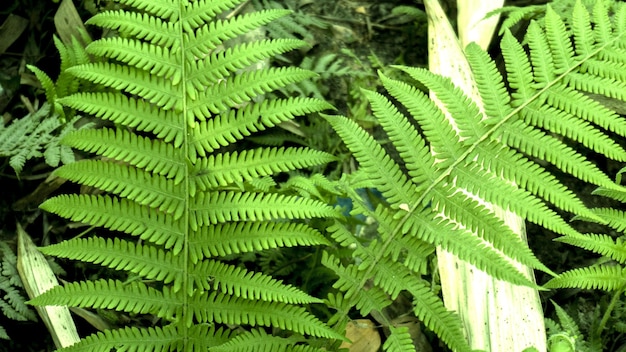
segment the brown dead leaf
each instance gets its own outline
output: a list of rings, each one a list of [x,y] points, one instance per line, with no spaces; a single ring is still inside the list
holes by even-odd
[[[381,345],[381,337],[373,322],[368,319],[357,319],[348,323],[346,327],[346,337],[353,343],[343,342],[340,348],[348,348],[350,352],[374,352],[378,351]]]

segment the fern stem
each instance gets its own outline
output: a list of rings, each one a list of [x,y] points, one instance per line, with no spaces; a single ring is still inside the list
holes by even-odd
[[[183,331],[179,334],[185,337],[189,336],[189,329],[188,325],[185,321],[185,317],[192,313],[189,309],[189,299],[192,292],[185,292],[189,289],[189,270],[188,266],[190,265],[189,252],[190,227],[185,225],[184,232],[183,248],[180,254],[183,256],[183,285],[181,289],[185,291],[182,297],[182,316],[177,318],[182,322],[178,327]],[[191,201],[190,198],[190,175],[189,144],[191,121],[186,117],[183,121],[184,139],[181,150],[187,161],[184,165],[184,200],[185,204],[183,218],[185,224],[189,224],[191,219],[190,212]],[[187,77],[187,64],[182,64],[180,67],[182,80],[181,85],[181,96],[182,104],[180,113],[187,117],[188,115],[187,85],[185,81]],[[188,51],[183,48],[185,44],[185,37],[181,22],[177,22],[179,37],[181,62],[185,63],[194,58],[187,58]],[[182,351],[191,351],[192,347],[188,338],[183,338]],[[179,3],[179,19],[185,12],[184,6],[182,2]]]

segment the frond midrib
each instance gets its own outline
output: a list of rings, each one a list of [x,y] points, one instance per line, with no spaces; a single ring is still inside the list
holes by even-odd
[[[462,155],[449,166],[428,186],[411,206],[409,212],[402,217],[401,224],[404,224],[409,218],[411,212],[418,207],[418,205],[423,203],[429,193],[449,176],[452,174],[453,170],[466,160],[468,156],[472,154],[479,145],[492,138],[495,133],[504,125],[510,121],[526,107],[533,102],[540,99],[544,93],[548,91],[553,86],[564,80],[567,76],[586,61],[594,57],[605,48],[611,47],[613,43],[618,42],[626,33],[625,31],[598,47],[593,51],[578,61],[554,79],[547,83],[544,87],[537,91],[525,102],[516,107],[495,124],[481,137],[472,143]],[[396,236],[399,232],[400,226],[391,237]]]

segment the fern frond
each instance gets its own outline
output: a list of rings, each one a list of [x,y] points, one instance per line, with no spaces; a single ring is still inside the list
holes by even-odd
[[[105,93],[80,93],[59,99],[62,104],[72,108],[98,117],[116,123],[135,128],[139,131],[150,132],[165,142],[173,142],[174,147],[181,147],[183,140],[183,135],[182,118],[177,116],[170,111],[159,110],[144,101],[117,94]]]
[[[593,289],[598,289],[606,291],[613,291],[623,286],[626,279],[626,275],[623,268],[619,266],[603,265],[575,269],[565,272],[547,282],[543,287],[550,288],[570,288]]]
[[[137,68],[104,62],[88,64],[73,67],[67,70],[76,77],[90,81],[95,84],[100,84],[113,89],[122,90],[129,94],[134,94],[142,96],[148,102],[166,110],[173,108],[180,108],[181,101],[182,89],[178,86],[174,86],[163,80],[155,79],[149,76],[147,72]]]
[[[178,254],[182,249],[184,238],[184,231],[182,223],[157,212],[152,211],[149,207],[139,206],[135,203],[124,199],[119,200],[106,196],[64,195],[47,200],[40,208],[75,221],[88,223],[94,226],[101,226],[112,230],[124,232],[159,245],[164,245],[168,249],[173,248],[174,254]]]
[[[571,146],[570,142],[622,162],[626,154],[614,135],[625,136],[626,121],[593,99],[590,94],[624,100],[626,81],[618,71],[623,64],[616,52],[621,49],[626,27],[622,23],[618,34],[612,27],[615,20],[606,8],[596,4],[593,16],[579,0],[569,16],[560,17],[548,4],[544,22],[531,21],[523,43],[505,29],[501,45],[506,70],[499,70],[497,64],[475,44],[470,44],[464,52],[470,65],[474,92],[465,94],[449,80],[421,68],[397,67],[430,90],[437,104],[416,86],[378,73],[389,98],[374,92],[364,92],[389,141],[385,148],[357,124],[339,116],[326,118],[358,161],[360,171],[383,196],[380,207],[373,209],[355,192],[347,191],[354,205],[352,212],[378,221],[377,234],[370,239],[359,238],[341,225],[329,228],[334,241],[351,252],[357,269],[328,260],[324,262],[340,275],[338,289],[353,296],[369,282],[393,297],[405,289],[415,297],[415,314],[439,335],[461,331],[460,324],[453,315],[441,321],[448,312],[427,285],[413,277],[424,261],[417,260],[415,266],[404,260],[401,244],[418,240],[426,246],[438,246],[497,278],[535,287],[511,262],[516,262],[554,274],[535,258],[531,250],[496,214],[496,209],[503,209],[566,236],[562,240],[575,242],[620,260],[623,250],[608,237],[585,237],[566,223],[559,211],[570,212],[577,216],[620,228],[622,214],[605,214],[588,208],[536,159],[547,162],[583,181],[597,185],[617,196],[625,189],[613,181],[581,152]],[[571,285],[576,287],[614,289],[622,279],[616,269],[603,268],[571,274]],[[464,342],[462,334],[442,338],[449,344]],[[554,284],[570,277],[564,274],[550,282]],[[356,279],[346,280],[345,266]],[[360,298],[353,303],[367,306]],[[530,13],[518,15],[515,21]],[[395,154],[399,153],[403,168]]]
[[[624,232],[626,229],[626,212],[619,210],[611,208],[595,208],[591,211],[604,221],[599,223],[604,223],[619,232]],[[578,220],[584,220],[598,222],[594,219],[590,219],[581,216],[573,219]]]
[[[187,29],[200,27],[213,19],[219,14],[232,8],[237,5],[241,4],[244,0],[226,0],[224,1],[200,1],[188,4],[190,10],[182,20]]]
[[[175,146],[164,143],[158,140],[153,140],[149,138],[130,133],[123,130],[101,129],[99,130],[87,130],[67,135],[63,140],[63,142],[77,149],[85,151],[99,154],[105,157],[122,161],[147,171],[173,178],[175,183],[181,182],[185,172],[184,162],[177,157],[177,152]]]
[[[392,206],[399,208],[399,204],[407,204],[411,200],[406,197],[414,191],[414,186],[411,185],[399,167],[391,158],[387,157],[386,153],[381,146],[354,122],[342,117],[326,117],[326,118],[349,148],[353,149],[353,153],[361,162],[362,167],[368,170],[368,176],[372,178],[372,181],[383,194]]]
[[[291,351],[296,343],[303,341],[303,339],[295,337],[286,338],[273,336],[266,333],[260,329],[255,329],[238,335],[224,344],[213,348],[212,351],[221,352],[233,351],[246,352],[258,352]]]
[[[175,311],[180,310],[180,304],[179,299],[168,292],[163,292],[136,281],[129,283],[118,281],[101,279],[101,280],[70,283],[63,286],[58,286],[29,301],[32,305],[43,305],[58,304],[77,307],[89,307],[97,309],[111,309],[128,313],[143,314],[151,313],[161,318],[171,319]]]
[[[397,328],[392,326],[389,327],[391,333],[386,340],[382,348],[386,351],[404,351],[406,352],[415,351],[415,347],[412,339],[407,327],[401,327]]]
[[[418,280],[414,280],[414,285],[408,291],[413,295],[413,307],[415,315],[430,329],[436,333],[447,345],[456,350],[462,351],[468,349],[467,343],[463,335],[462,330],[461,323],[456,313],[447,310],[442,301],[427,285],[421,284]]]
[[[217,149],[228,145],[254,133],[277,125],[282,122],[287,121],[298,115],[333,108],[327,103],[319,100],[308,98],[289,98],[285,99],[267,100],[259,104],[250,104],[236,110],[231,110],[224,114],[216,116],[212,119],[199,123],[192,133],[192,143],[195,148],[191,153],[197,154],[203,157]]]
[[[103,39],[91,44],[87,50],[90,54],[102,57],[105,57],[119,61],[131,66],[138,68],[151,74],[171,80],[175,84],[179,82],[181,73],[178,69],[181,63],[177,61],[179,58],[171,53],[168,47],[153,45],[125,38],[114,37]]]
[[[52,167],[58,166],[60,162],[67,164],[74,161],[74,155],[68,152],[66,147],[60,145],[60,140],[68,133],[76,130],[75,124],[77,117],[65,122],[57,113],[51,113],[49,104],[45,102],[39,110],[13,122],[7,126],[0,124],[0,156],[9,157],[9,164],[19,175],[28,160],[44,157],[45,162]],[[85,124],[82,129],[89,128],[91,124]]]
[[[58,170],[55,174],[62,178],[109,192],[143,205],[155,208],[165,213],[172,214],[175,221],[181,217],[185,207],[182,188],[170,182],[165,177],[153,176],[133,167],[114,163],[87,160],[74,163]]]
[[[340,264],[339,259],[325,253],[324,251],[322,259],[322,264],[333,271],[339,278],[332,286],[346,293],[344,298],[350,300],[363,316],[369,315],[372,310],[379,311],[388,306],[392,303],[383,290],[376,286],[366,289],[360,288],[359,271],[356,265],[350,265],[346,267]]]
[[[147,279],[162,281],[167,284],[174,282],[174,288],[179,288],[183,277],[184,267],[181,257],[154,247],[137,244],[117,238],[107,239],[96,237],[72,239],[40,249],[45,254],[99,264],[113,269],[130,271]]]
[[[324,203],[313,200],[274,194],[231,192],[221,192],[219,193],[201,193],[194,199],[195,203],[190,206],[191,217],[190,224],[194,229],[204,225],[214,224],[231,221],[257,221],[265,219],[277,220],[282,219],[292,219],[318,217],[338,217],[339,213]]]
[[[554,301],[550,300],[554,306],[560,324],[563,330],[569,335],[580,341],[585,337],[580,333],[580,331],[574,319],[567,314],[565,310],[558,305]]]
[[[186,39],[186,48],[192,54],[201,57],[208,54],[225,41],[234,38],[239,35],[246,33],[289,14],[289,10],[263,10],[235,17],[225,21],[219,20],[213,21],[196,29],[195,32],[189,33]]]
[[[188,85],[188,90],[194,97],[197,91],[205,90],[205,87],[216,83],[221,79],[262,60],[303,46],[305,43],[299,40],[284,39],[280,40],[276,40],[266,40],[249,43],[244,43],[235,47],[220,51],[214,52],[202,60],[195,62],[189,73]]]
[[[320,303],[321,300],[314,298],[292,286],[283,284],[281,282],[261,273],[256,273],[217,261],[209,260],[204,260],[193,270],[203,275],[197,278],[198,287],[203,285],[226,294],[251,300],[258,300],[291,303]],[[208,284],[201,284],[200,281],[207,282],[206,273],[210,275]]]
[[[340,217],[339,211],[320,201],[281,193],[270,176],[335,160],[330,155],[303,148],[271,148],[248,150],[236,143],[297,116],[332,108],[327,102],[306,98],[276,99],[268,93],[316,74],[292,67],[268,68],[255,63],[306,44],[299,40],[242,39],[246,33],[288,14],[288,10],[225,13],[243,0],[196,1],[120,0],[122,10],[102,12],[87,21],[120,35],[90,43],[85,52],[75,52],[78,64],[64,70],[83,87],[96,86],[99,92],[82,92],[57,100],[64,105],[112,122],[116,126],[68,134],[63,140],[65,144],[97,156],[55,172],[63,178],[99,189],[99,195],[61,195],[48,200],[41,207],[66,218],[114,231],[106,237],[77,238],[47,247],[41,251],[57,256],[89,262],[140,277],[151,284],[104,281],[74,283],[44,295],[34,303],[120,310],[135,314],[150,314],[162,318],[163,328],[125,328],[92,335],[68,350],[162,350],[201,351],[223,345],[236,336],[232,331],[247,331],[253,326],[264,326],[283,336],[291,335],[308,350],[302,334],[331,339],[343,338],[309,313],[302,305],[321,301],[294,287],[260,272],[228,264],[220,257],[292,246],[328,244],[328,240],[308,224],[313,217]],[[87,52],[95,61],[82,62]]]
[[[166,21],[150,15],[146,13],[130,12],[121,10],[102,12],[97,14],[85,22],[84,24],[93,25],[118,31],[122,37],[127,36],[131,36],[141,40],[145,40],[152,44],[170,47],[177,43],[179,39],[178,33],[175,29],[175,23]]]
[[[626,190],[622,189],[609,189],[604,187],[600,187],[595,190],[591,193],[594,195],[604,196],[621,202],[626,203]],[[624,171],[622,170],[621,169],[620,173]],[[619,175],[618,173],[618,177],[620,177]],[[615,183],[619,183],[619,180],[618,182]]]
[[[273,303],[262,301],[249,301],[233,296],[229,296],[214,292],[194,295],[189,302],[192,311],[197,320],[201,321],[230,322],[237,324],[244,324],[252,326],[273,326],[309,335],[329,338],[342,339],[340,335],[329,328],[323,326],[318,319],[306,312],[305,308],[279,303]]]
[[[198,174],[204,174],[204,176],[197,176],[196,181],[201,189],[208,189],[219,186],[224,186],[232,183],[236,180],[247,180],[273,174],[330,162],[336,160],[333,156],[327,153],[299,148],[260,148],[262,149],[247,150],[240,153],[236,152],[219,154],[217,157],[211,156],[198,164]]]
[[[324,236],[317,231],[303,224],[260,222],[244,222],[242,223],[228,223],[205,227],[191,234],[189,239],[190,251],[190,259],[195,263],[203,257],[216,257],[283,247],[321,245],[319,244],[331,244]]]
[[[38,80],[41,84],[44,90],[48,103],[54,106],[55,112],[60,113],[57,111],[56,100],[57,94],[55,85],[51,78],[44,72],[36,67],[31,65],[26,66],[34,73]]]
[[[189,109],[193,117],[203,120],[228,109],[229,106],[235,106],[277,88],[299,81],[308,79],[316,76],[312,72],[290,67],[279,68],[247,72],[242,73],[231,80],[222,81],[212,86],[199,94],[197,98],[189,105]]]
[[[605,256],[617,261],[622,264],[626,263],[626,245],[622,239],[615,240],[608,235],[598,234],[585,234],[587,235],[571,236],[566,236],[555,239],[558,241],[570,244]]]
[[[67,71],[67,69],[73,66],[84,64],[90,62],[90,58],[86,52],[84,45],[76,38],[72,36],[72,44],[66,46],[57,36],[53,36],[55,46],[59,52],[61,61],[60,73],[56,81],[56,92],[58,97],[64,97],[70,94],[77,92],[80,86],[80,82],[74,79]],[[88,44],[92,42],[89,36],[82,36],[81,38],[83,43]]]
[[[165,327],[151,327],[144,329],[140,329],[133,327],[129,327],[113,330],[106,330],[86,337],[74,345],[59,350],[57,351],[65,352],[109,351],[120,346],[139,352],[143,352],[175,349],[182,344],[180,333],[175,326],[167,326]]]

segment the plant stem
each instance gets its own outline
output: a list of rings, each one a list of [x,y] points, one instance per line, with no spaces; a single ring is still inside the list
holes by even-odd
[[[600,341],[601,334],[605,327],[607,322],[611,315],[612,311],[626,288],[626,284],[624,284],[616,290],[609,304],[609,305],[605,311],[603,317],[591,339]]]

